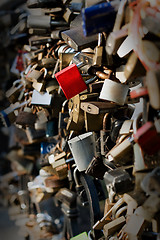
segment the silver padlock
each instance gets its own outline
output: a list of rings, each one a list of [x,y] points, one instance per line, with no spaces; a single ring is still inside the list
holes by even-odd
[[[88,166],[95,154],[95,140],[92,132],[89,132],[75,137],[69,140],[68,143],[74,159],[76,163],[77,167],[79,171],[84,171],[86,170]]]
[[[126,98],[128,93],[129,87],[128,85],[121,84],[109,79],[105,79],[104,83],[101,90],[99,98],[104,100],[111,101],[120,105],[124,105],[125,103]]]

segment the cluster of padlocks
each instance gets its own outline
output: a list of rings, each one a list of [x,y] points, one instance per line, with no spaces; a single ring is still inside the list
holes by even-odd
[[[121,0],[105,1],[87,0],[83,1],[61,0],[28,0],[26,4],[28,9],[24,18],[20,19],[15,29],[20,30],[24,24],[29,42],[17,50],[17,55],[11,70],[17,77],[12,86],[5,93],[10,105],[1,111],[1,118],[6,127],[14,126],[10,139],[20,147],[13,147],[6,156],[12,163],[12,172],[3,177],[8,182],[18,176],[21,181],[21,187],[7,189],[11,195],[10,206],[15,204],[15,199],[19,202],[17,214],[25,214],[23,230],[26,239],[42,239],[42,237],[34,237],[35,225],[39,232],[43,232],[43,239],[101,239],[117,240],[160,239],[160,48],[160,30],[159,26],[160,14],[160,2],[156,0]],[[40,210],[39,204],[50,197],[58,208],[62,210],[62,220],[58,219],[53,224],[53,220],[46,209]],[[89,219],[81,231],[79,218]],[[12,217],[15,213],[10,210]]]

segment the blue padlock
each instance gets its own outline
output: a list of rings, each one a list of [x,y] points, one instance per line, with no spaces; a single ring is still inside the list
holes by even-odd
[[[47,123],[46,130],[46,137],[49,138],[47,137],[52,137],[58,134],[58,119],[57,118],[53,118],[53,119],[48,121]]]
[[[117,10],[117,3],[115,4],[114,5],[109,2],[107,2],[103,3],[97,4],[87,8],[83,8],[82,11],[82,22],[83,32],[85,36],[90,36],[97,33],[106,32],[106,33],[110,32],[113,28],[115,21]]]

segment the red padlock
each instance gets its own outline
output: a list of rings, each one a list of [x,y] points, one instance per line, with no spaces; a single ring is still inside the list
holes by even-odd
[[[57,73],[56,72],[55,76],[65,95],[67,99],[69,99],[73,97],[78,94],[87,89],[87,86],[80,73],[76,65],[77,64],[71,64],[71,65],[63,69]]]
[[[154,154],[160,150],[160,135],[157,131],[155,126],[153,122],[147,122],[141,127],[140,127],[134,135],[134,141],[138,143],[144,152],[145,152],[149,155],[153,155]]]

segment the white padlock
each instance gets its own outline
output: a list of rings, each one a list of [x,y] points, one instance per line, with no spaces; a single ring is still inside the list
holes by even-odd
[[[105,79],[104,83],[101,90],[99,98],[105,100],[111,101],[120,105],[124,105],[126,98],[128,93],[129,87],[128,85],[123,85],[125,84],[118,83],[109,79]]]

